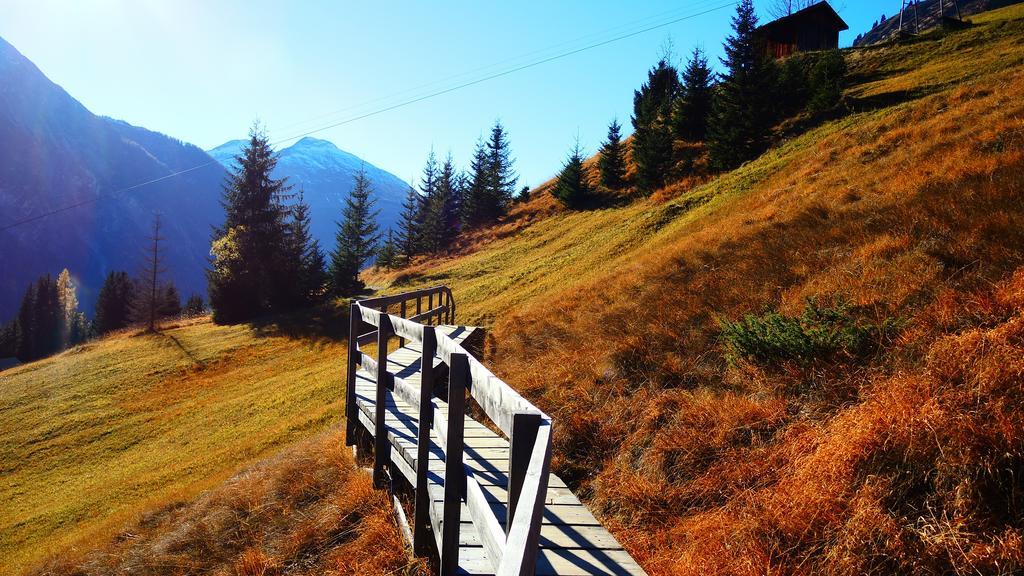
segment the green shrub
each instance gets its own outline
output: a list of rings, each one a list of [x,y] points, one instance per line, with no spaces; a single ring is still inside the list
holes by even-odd
[[[863,357],[876,349],[881,339],[896,327],[897,321],[888,319],[880,325],[861,323],[850,314],[850,305],[841,300],[831,307],[820,306],[814,298],[809,298],[800,317],[788,316],[770,310],[761,315],[746,315],[736,322],[720,321],[721,335],[729,362],[744,359],[767,365],[775,365],[793,361],[804,365],[819,361],[851,360]]]

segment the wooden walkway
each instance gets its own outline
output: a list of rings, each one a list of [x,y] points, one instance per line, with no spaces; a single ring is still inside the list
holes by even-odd
[[[429,403],[413,393],[423,388],[424,343],[412,337],[386,356],[386,366],[354,349],[359,361],[349,368],[354,381],[349,393],[354,409],[349,411],[351,443],[358,445],[357,437],[364,430],[372,440],[376,470],[386,468],[390,485],[401,480],[413,489],[422,518],[415,518],[409,531],[418,553],[433,556],[440,573],[477,574],[536,574],[540,575],[645,574],[641,568],[558,477],[547,472],[542,500],[538,494],[538,522],[528,523],[529,516],[515,512],[525,506],[519,498],[530,482],[522,456],[513,458],[513,451],[532,456],[535,442],[516,444],[465,414],[463,405],[452,410],[446,400],[429,393]],[[445,350],[450,355],[475,334],[475,328],[442,324],[432,328],[441,344],[431,357],[428,379],[434,379],[434,372],[446,369]],[[523,546],[526,561],[518,566],[504,555],[511,555],[509,543],[513,541],[511,515],[524,526],[535,523],[536,538]],[[461,467],[452,468],[448,459],[461,427]],[[446,478],[455,469],[457,485],[446,494]],[[459,388],[459,377],[453,372],[448,381],[449,390]],[[420,429],[420,420],[427,413],[433,421],[426,431]],[[438,313],[437,319],[453,317],[454,305],[448,294],[450,313]],[[378,421],[383,420],[387,440],[377,436]],[[377,387],[378,373],[389,380],[382,390]],[[460,425],[449,420],[454,411],[462,414]],[[446,519],[458,527],[446,531]],[[429,445],[420,445],[429,436]],[[474,380],[467,368],[468,381]],[[429,540],[429,550],[422,540]],[[420,459],[427,460],[421,469]]]

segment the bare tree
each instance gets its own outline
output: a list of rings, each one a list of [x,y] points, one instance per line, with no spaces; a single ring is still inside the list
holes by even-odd
[[[776,18],[781,18],[792,14],[798,11],[817,3],[820,0],[774,0],[769,9],[769,13]]]
[[[152,233],[148,240],[144,258],[144,262],[136,290],[136,299],[133,306],[133,314],[135,321],[146,324],[149,331],[155,331],[156,321],[160,316],[164,300],[159,278],[166,270],[163,265],[163,257],[161,253],[161,242],[165,239],[160,235],[161,223],[160,216],[155,214],[152,226]]]

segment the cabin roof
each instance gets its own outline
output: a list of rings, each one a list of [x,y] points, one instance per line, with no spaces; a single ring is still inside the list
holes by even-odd
[[[798,26],[805,20],[814,15],[819,15],[823,16],[827,19],[833,21],[839,31],[849,30],[849,26],[838,14],[827,1],[822,1],[786,16],[763,25],[756,30],[763,33],[769,33],[775,30],[792,26]]]

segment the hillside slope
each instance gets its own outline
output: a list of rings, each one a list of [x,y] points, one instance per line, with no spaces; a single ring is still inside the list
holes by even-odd
[[[92,342],[50,358],[0,372],[0,502],[0,573],[16,573],[53,554],[102,542],[144,512],[191,499],[201,491],[217,485],[249,463],[328,426],[340,415],[345,348],[332,333],[309,332],[308,324],[318,319],[304,318],[302,333],[287,325],[219,327],[204,319],[167,327],[158,335],[119,334]],[[344,318],[322,320],[343,327]]]
[[[657,195],[670,201],[638,200],[627,206],[572,213],[559,210],[542,191],[501,225],[481,233],[454,255],[399,271],[369,274],[368,281],[390,291],[443,282],[453,287],[462,320],[493,326],[488,351],[497,373],[555,417],[555,470],[581,490],[635,557],[653,574],[1010,573],[1024,566],[1024,416],[1019,405],[1024,396],[1024,108],[1024,10],[1017,6],[975,16],[972,30],[922,36],[904,45],[846,51],[852,83],[845,96],[849,113],[781,143],[756,161],[699,186],[678,185]],[[798,349],[802,337],[824,339],[832,351]],[[748,314],[747,333],[722,328]]]

